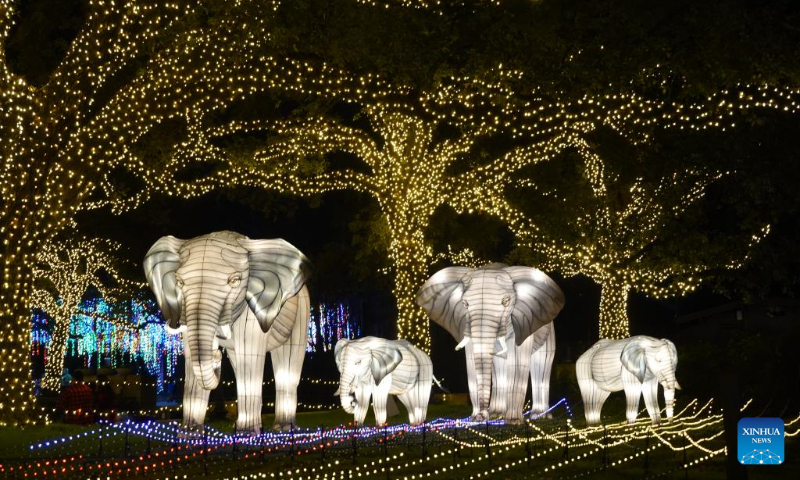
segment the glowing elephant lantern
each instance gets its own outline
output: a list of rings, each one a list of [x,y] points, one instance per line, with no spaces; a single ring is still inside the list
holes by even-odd
[[[426,282],[417,294],[417,303],[425,309],[432,320],[445,328],[458,342],[456,349],[465,348],[469,389],[473,408],[472,421],[488,420],[490,413],[503,415],[508,423],[522,422],[522,412],[532,360],[534,361],[533,377],[536,407],[543,411],[549,399],[541,397],[549,394],[549,374],[555,348],[555,338],[551,323],[564,305],[564,296],[557,284],[541,271],[530,267],[491,264],[480,268],[450,267],[439,271]]]
[[[148,252],[144,261],[144,268],[150,286],[167,321],[167,332],[183,334],[186,363],[182,421],[186,427],[202,428],[211,390],[219,385],[222,354],[219,348],[225,347],[236,376],[238,415],[236,427],[239,432],[256,433],[261,432],[262,387],[266,353],[271,351],[276,388],[275,429],[289,429],[295,422],[298,385],[304,357],[310,305],[308,292],[304,285],[309,276],[308,260],[298,249],[282,239],[254,240],[235,232],[221,231],[184,241],[168,235],[159,239]]]
[[[627,402],[626,416],[628,423],[634,423],[638,414],[640,398],[644,396],[645,405],[653,424],[660,424],[660,410],[658,404],[658,384],[663,385],[666,407],[666,416],[669,421],[673,416],[675,390],[680,388],[675,376],[678,360],[675,345],[667,339],[658,339],[647,336],[636,336],[621,340],[602,339],[581,355],[576,364],[576,372],[583,400],[586,420],[589,425],[599,424],[602,406],[611,392],[625,391]]]
[[[335,346],[335,360],[340,373],[340,383],[336,395],[340,396],[343,408],[350,414],[354,414],[356,423],[361,426],[365,419],[371,396],[377,425],[385,423],[387,415],[387,402],[389,395],[396,395],[409,412],[409,425],[417,425],[425,422],[433,378],[432,362],[428,355],[405,340],[388,340],[376,337],[365,337],[357,340],[340,339]]]

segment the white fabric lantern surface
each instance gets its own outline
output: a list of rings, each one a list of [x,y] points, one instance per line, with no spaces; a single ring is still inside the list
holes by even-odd
[[[343,339],[338,341],[335,347],[335,357],[337,366],[340,372],[340,384],[336,394],[340,396],[342,406],[348,413],[354,414],[357,425],[363,425],[371,397],[377,426],[385,424],[387,415],[387,402],[389,395],[396,395],[409,412],[409,425],[417,425],[425,422],[433,378],[432,363],[429,356],[406,340],[388,340],[376,337],[366,337],[356,340]]]
[[[186,359],[183,420],[186,427],[202,428],[210,391],[219,385],[222,353],[220,347],[225,348],[236,375],[238,416],[235,426],[239,432],[257,433],[261,431],[262,386],[266,354],[271,351],[276,386],[275,429],[289,429],[295,420],[297,390],[304,357],[310,305],[308,292],[304,285],[309,276],[308,261],[300,251],[284,240],[253,240],[234,232],[222,231],[183,241],[171,236],[160,238],[146,254],[144,266],[148,282],[167,321],[167,332],[183,334]]]
[[[522,422],[522,412],[530,371],[534,384],[536,410],[543,411],[547,408],[549,389],[549,378],[555,347],[555,337],[551,322],[564,306],[564,296],[557,284],[545,274],[534,268],[491,264],[480,268],[450,267],[439,271],[426,282],[417,294],[417,303],[424,308],[432,320],[448,330],[458,343],[456,349],[465,348],[470,396],[473,406],[472,421],[486,421],[490,414],[502,416],[510,423]],[[531,373],[531,361],[535,366]]]
[[[638,414],[640,398],[644,396],[645,405],[653,424],[660,424],[660,411],[658,401],[658,384],[663,385],[666,405],[666,415],[668,420],[673,417],[675,390],[680,388],[675,376],[678,360],[675,345],[667,339],[658,339],[647,336],[636,336],[621,340],[601,339],[580,357],[576,364],[576,372],[583,400],[586,420],[589,425],[600,424],[602,406],[611,392],[625,391],[627,401],[626,418],[629,423],[634,423]]]

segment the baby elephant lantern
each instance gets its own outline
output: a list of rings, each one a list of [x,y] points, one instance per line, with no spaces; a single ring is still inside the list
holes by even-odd
[[[183,241],[171,236],[162,237],[151,248],[144,259],[144,268],[149,284],[166,319],[168,333],[183,333],[186,369],[183,405],[183,422],[186,427],[202,427],[211,390],[219,385],[222,353],[219,348],[225,347],[235,373],[238,398],[238,416],[235,426],[239,432],[257,433],[261,432],[262,387],[266,353],[271,351],[276,388],[275,429],[288,429],[295,421],[298,383],[304,357],[310,304],[308,292],[304,285],[309,276],[307,259],[299,250],[283,240],[253,240],[234,232],[222,231]]]
[[[473,405],[472,421],[483,421],[489,418],[491,400],[492,413],[504,416],[507,422],[521,422],[533,348],[541,351],[533,359],[550,364],[536,365],[536,377],[549,373],[555,337],[549,325],[564,305],[564,296],[559,287],[546,274],[534,268],[491,264],[480,268],[450,267],[439,271],[426,282],[417,294],[417,303],[424,308],[432,320],[442,326],[459,342],[456,349],[465,348],[470,395]],[[546,329],[532,341],[526,341],[541,329]],[[535,384],[535,393],[548,390]]]
[[[338,341],[335,347],[335,360],[341,375],[339,387],[336,394],[340,396],[342,406],[349,414],[354,414],[356,423],[362,425],[366,416],[371,395],[377,425],[385,423],[387,415],[387,401],[389,395],[396,395],[408,411],[410,425],[417,425],[425,422],[433,377],[432,370],[432,363],[429,356],[405,340],[390,340],[374,337],[365,337],[360,339],[351,341],[344,339]]]
[[[658,387],[659,383],[664,387],[667,420],[673,416],[675,390],[680,388],[675,376],[678,359],[675,345],[667,339],[658,339],[647,336],[635,336],[621,340],[600,340],[579,358],[576,365],[576,371],[585,409],[586,422],[591,425],[599,423],[601,410],[603,404],[611,392],[625,391],[627,402],[626,416],[629,423],[634,423],[637,417],[640,397],[644,395],[645,405],[653,424],[660,424],[660,410],[658,404]]]

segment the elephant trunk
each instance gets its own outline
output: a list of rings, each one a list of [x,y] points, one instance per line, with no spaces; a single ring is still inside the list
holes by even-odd
[[[354,414],[356,401],[353,392],[353,376],[344,372],[340,375],[339,391],[340,401],[343,409],[349,414]]]
[[[217,337],[217,326],[219,322],[219,314],[208,310],[208,305],[204,305],[201,309],[198,301],[198,307],[189,312],[187,316],[187,325],[186,340],[192,353],[191,367],[196,378],[200,379],[202,389],[213,390],[218,386],[220,380],[221,354]]]
[[[492,368],[495,350],[495,336],[490,336],[487,338],[482,338],[473,342],[473,351],[478,394],[478,404],[479,415],[484,418],[475,418],[480,421],[488,419],[488,409],[489,409],[492,386]]]
[[[670,369],[662,374],[661,383],[664,389],[665,404],[666,410],[666,416],[668,420],[672,419],[674,411],[675,397],[675,390],[681,388],[677,381],[673,369]]]

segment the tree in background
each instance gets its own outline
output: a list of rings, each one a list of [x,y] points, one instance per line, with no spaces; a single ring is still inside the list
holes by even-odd
[[[31,300],[32,308],[45,312],[54,324],[47,350],[47,355],[42,388],[56,393],[60,390],[62,372],[72,316],[76,313],[87,292],[92,287],[104,297],[129,295],[146,285],[142,282],[136,282],[125,279],[120,273],[118,266],[120,262],[117,252],[121,246],[109,240],[81,238],[73,231],[62,241],[49,240],[37,253],[34,271],[34,288]]]
[[[122,5],[99,1],[71,4],[76,9],[68,16],[77,26],[74,32],[58,36],[66,45],[47,66],[31,62],[24,38],[36,39],[42,23],[49,25],[62,19],[48,10],[63,11],[62,2],[31,2],[24,5],[39,8],[15,25],[21,6],[15,0],[0,0],[0,191],[0,232],[4,241],[0,253],[3,275],[0,305],[3,319],[0,346],[5,353],[0,368],[0,422],[31,421],[32,411],[28,330],[34,270],[38,249],[68,224],[85,202],[103,200],[96,188],[106,176],[114,176],[114,161],[128,154],[128,147],[154,127],[176,116],[192,116],[194,111],[234,100],[252,89],[278,83],[294,76],[284,69],[298,67],[275,60],[263,51],[270,35],[268,25],[277,3],[260,1],[229,3],[130,1]]]
[[[759,46],[783,32],[755,15],[754,32],[744,72],[713,67],[727,75],[706,89],[682,88],[709,75],[705,58],[692,69],[693,56],[681,55],[682,38],[673,41],[676,5],[660,6],[655,14],[597,3],[584,10],[551,2],[465,2],[431,9],[385,8],[383,3],[333,0],[322,10],[314,1],[270,2],[131,1],[121,5],[92,0],[75,15],[75,33],[58,36],[66,46],[48,67],[34,74],[25,39],[37,39],[40,23],[14,22],[22,6],[13,0],[0,0],[0,171],[3,284],[0,301],[3,318],[0,345],[6,353],[0,368],[0,418],[6,422],[28,417],[31,409],[27,328],[36,252],[82,209],[112,206],[117,211],[138,206],[150,193],[167,191],[176,196],[199,195],[220,187],[274,180],[289,193],[293,181],[319,180],[319,192],[337,182],[344,188],[367,185],[341,168],[331,179],[322,178],[318,157],[289,162],[283,172],[264,169],[263,144],[243,155],[213,141],[242,132],[263,133],[287,145],[322,125],[338,137],[358,113],[345,120],[309,105],[304,115],[290,116],[284,110],[297,110],[297,104],[263,104],[265,92],[288,93],[352,105],[383,131],[375,138],[366,133],[382,156],[393,155],[430,161],[430,176],[406,188],[420,197],[391,199],[384,208],[399,219],[390,227],[401,233],[391,252],[406,295],[422,269],[416,256],[403,257],[402,250],[430,259],[418,228],[425,224],[428,198],[444,194],[434,188],[457,178],[444,192],[457,212],[484,211],[504,220],[525,239],[537,228],[503,197],[513,170],[543,160],[575,144],[600,125],[610,125],[632,136],[655,125],[723,128],[730,113],[761,107],[794,110],[797,102],[785,90],[737,88],[721,95],[697,94],[745,79],[796,79],[780,55],[763,55]],[[415,165],[407,162],[390,165],[392,184],[383,184],[387,176],[373,175],[381,191],[401,191]],[[425,317],[403,308],[407,331],[424,346]],[[268,118],[230,117],[230,112],[243,103],[259,104]],[[66,3],[42,1],[43,9],[30,17],[45,23],[61,20],[46,9]],[[306,150],[327,151],[332,141],[323,139]],[[251,164],[258,173],[252,181],[241,175]],[[705,33],[707,25],[701,21],[691,32]],[[631,83],[608,85],[622,77]]]
[[[540,229],[518,237],[520,247],[511,258],[538,264],[567,276],[585,275],[601,286],[599,325],[599,337],[604,338],[624,338],[630,336],[627,308],[629,294],[635,291],[654,298],[682,296],[692,291],[713,272],[737,269],[745,263],[755,247],[769,232],[770,225],[763,221],[748,228],[734,229],[726,235],[717,233],[702,224],[709,220],[703,217],[699,205],[711,186],[734,174],[702,158],[683,156],[681,151],[659,152],[651,145],[632,146],[615,134],[605,131],[586,139],[582,139],[560,157],[545,165],[538,165],[518,181],[519,188],[511,194],[515,202]],[[690,140],[684,135],[677,137],[684,141]]]

